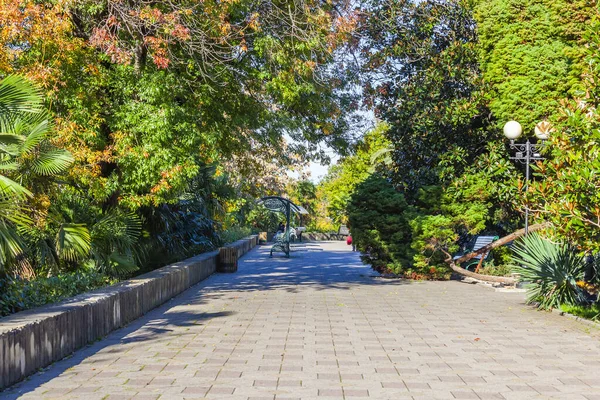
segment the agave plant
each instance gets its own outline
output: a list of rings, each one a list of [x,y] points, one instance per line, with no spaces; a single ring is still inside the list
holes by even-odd
[[[536,234],[530,234],[517,243],[513,249],[513,262],[517,265],[513,267],[513,272],[520,274],[523,280],[530,282],[527,286],[528,292],[528,302],[533,303],[538,302],[539,308],[544,309],[558,308],[561,304],[574,305],[582,304],[587,300],[584,290],[577,285],[577,281],[581,280],[584,276],[586,264],[584,259],[576,248],[568,244],[554,243]]]

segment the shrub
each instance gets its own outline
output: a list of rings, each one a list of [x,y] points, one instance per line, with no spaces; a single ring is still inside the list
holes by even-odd
[[[513,269],[514,272],[519,273],[524,281],[529,281],[528,288],[528,302],[538,302],[541,309],[559,308],[562,304],[569,305],[578,305],[586,302],[586,294],[584,289],[577,285],[584,275],[586,266],[585,261],[576,248],[568,244],[557,244],[543,238],[537,234],[532,234],[515,243],[514,250],[513,262],[517,264]]]
[[[284,218],[283,214],[276,213],[268,210],[262,205],[258,205],[251,210],[249,214],[247,219],[247,223],[251,226],[252,229],[258,232],[274,232],[276,231],[280,221]]]
[[[236,241],[244,238],[252,234],[251,228],[247,227],[235,226],[230,228],[219,233],[220,241],[224,244],[232,243]]]
[[[351,234],[361,255],[362,260],[378,272],[386,272],[401,273],[411,261],[413,252],[410,246],[410,228],[404,214],[408,206],[404,196],[396,191],[389,181],[377,175],[373,175],[358,185],[350,200],[347,210]]]
[[[492,261],[484,263],[482,269],[481,267],[480,273],[484,275],[499,276],[508,276],[512,273],[513,269],[512,265],[505,264],[501,264],[497,265],[493,259]]]
[[[51,277],[39,277],[29,280],[18,278],[8,278],[0,279],[0,316],[3,316],[25,310],[60,301],[69,297],[98,288],[113,284],[117,282],[117,280],[100,273],[93,271],[79,271],[74,273],[67,273]]]

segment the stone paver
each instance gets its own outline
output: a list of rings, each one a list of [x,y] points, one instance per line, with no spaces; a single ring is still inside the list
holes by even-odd
[[[487,288],[454,282],[413,282],[377,278],[344,243],[310,243],[301,245],[290,259],[268,257],[268,246],[255,249],[240,262],[240,271],[235,274],[217,274],[130,325],[0,395],[4,399],[241,399],[428,399],[566,399],[591,400],[600,398],[600,336],[597,330],[551,313],[538,312],[523,304],[523,294],[497,293]]]

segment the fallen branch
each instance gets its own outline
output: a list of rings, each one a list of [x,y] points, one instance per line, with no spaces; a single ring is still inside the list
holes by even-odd
[[[520,229],[485,246],[477,250],[467,254],[455,260],[450,253],[443,251],[447,257],[445,261],[449,264],[450,268],[458,274],[487,282],[500,283],[511,285],[518,283],[514,278],[498,276],[485,275],[469,271],[459,266],[463,263],[479,255],[485,254],[493,249],[504,245],[524,235],[525,233],[525,229]],[[552,224],[548,223],[535,224],[529,227],[528,232],[531,233],[548,227]]]

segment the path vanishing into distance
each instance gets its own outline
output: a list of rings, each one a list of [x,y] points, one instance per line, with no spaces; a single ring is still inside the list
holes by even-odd
[[[457,282],[415,282],[380,278],[343,242],[297,244],[290,259],[268,256],[269,246],[258,247],[241,259],[237,274],[216,274],[138,320],[0,394],[1,399],[233,399],[421,399],[559,399],[600,400],[600,330],[552,313],[540,312],[524,305],[524,293],[499,293],[485,287]]]

